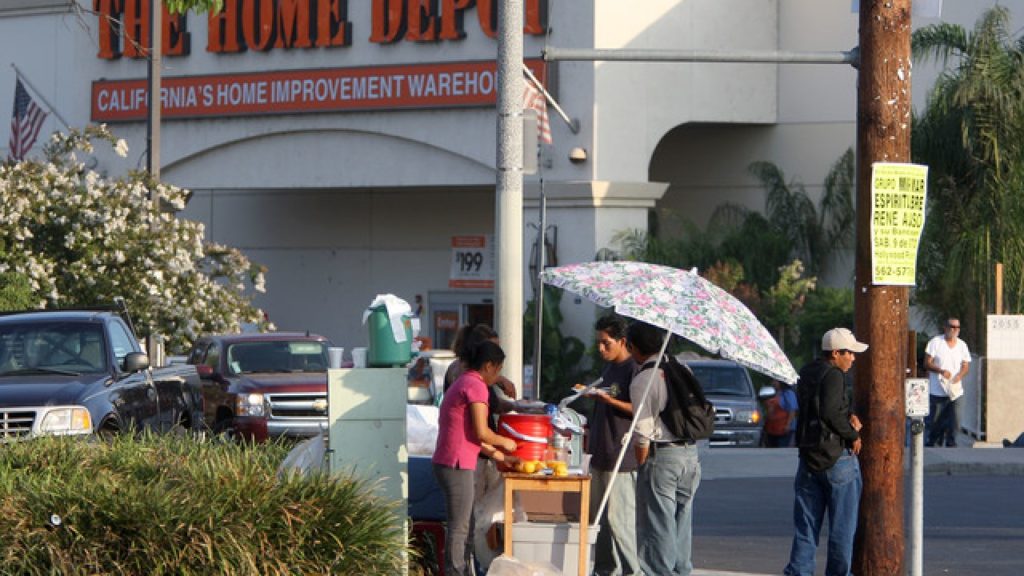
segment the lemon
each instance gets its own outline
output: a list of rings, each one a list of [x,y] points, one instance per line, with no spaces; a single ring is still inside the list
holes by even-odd
[[[522,464],[522,472],[528,474],[534,474],[537,470],[537,463],[532,461],[527,461]]]
[[[568,467],[564,462],[559,462],[554,468],[554,475],[561,477],[568,476]]]

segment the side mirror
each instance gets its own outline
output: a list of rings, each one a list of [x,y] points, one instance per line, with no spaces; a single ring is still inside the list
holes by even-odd
[[[196,366],[196,370],[198,374],[201,379],[213,379],[215,374],[214,369],[210,366],[201,364]]]
[[[764,400],[770,399],[775,396],[777,392],[775,388],[771,386],[765,386],[760,389],[758,395],[759,399]]]
[[[126,355],[123,361],[123,370],[128,373],[137,373],[150,367],[150,362],[148,357],[145,353],[139,352],[131,352]]]

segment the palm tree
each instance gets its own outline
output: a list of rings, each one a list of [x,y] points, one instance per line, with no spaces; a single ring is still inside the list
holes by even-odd
[[[806,264],[808,274],[819,277],[827,267],[830,259],[836,250],[852,246],[855,217],[853,198],[855,158],[852,149],[848,149],[832,166],[824,182],[825,191],[817,208],[808,195],[805,186],[798,181],[786,182],[783,172],[773,163],[762,161],[752,163],[749,168],[752,174],[759,179],[767,192],[766,210],[769,223],[788,238],[792,252],[789,257],[798,259]]]
[[[1010,311],[1020,311],[1024,294],[1024,132],[1024,38],[1013,39],[1007,29],[1010,20],[1007,8],[996,6],[984,14],[970,33],[958,25],[942,23],[921,28],[912,35],[913,56],[921,61],[934,60],[947,66],[928,98],[926,110],[914,120],[912,143],[914,161],[929,165],[928,211],[921,251],[917,299],[939,317],[951,314],[964,317],[966,333],[981,345],[982,327],[993,290],[992,269],[995,262],[1004,262],[1007,272],[1006,302]]]

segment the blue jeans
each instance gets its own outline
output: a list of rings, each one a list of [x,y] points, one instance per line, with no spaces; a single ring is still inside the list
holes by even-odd
[[[593,575],[598,576],[632,576],[640,574],[636,544],[636,499],[637,471],[617,472],[606,507],[600,522],[600,528],[594,549],[594,564]],[[612,476],[612,472],[598,469],[592,467],[590,514],[594,518]]]
[[[858,458],[847,449],[832,468],[822,472],[813,472],[801,460],[795,480],[794,521],[795,531],[789,562],[784,571],[785,576],[813,576],[815,572],[815,556],[824,517],[827,510],[829,523],[826,576],[850,576],[851,570],[852,554],[857,525],[859,504],[862,488],[862,481]]]
[[[930,446],[956,446],[956,436],[959,431],[958,415],[956,409],[957,401],[953,401],[947,396],[929,395],[929,414],[925,419],[926,430],[925,445]]]
[[[639,469],[637,484],[637,539],[640,567],[646,576],[688,576],[692,570],[691,552],[692,542],[692,519],[693,499],[700,483],[701,471],[696,445],[680,445],[654,447],[648,459]]]

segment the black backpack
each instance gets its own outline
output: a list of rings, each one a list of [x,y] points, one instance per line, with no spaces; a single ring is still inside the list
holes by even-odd
[[[841,454],[842,446],[833,433],[821,420],[821,388],[825,375],[837,368],[830,368],[821,375],[816,382],[805,382],[802,378],[797,387],[800,413],[796,433],[796,439],[800,455],[810,469],[818,472],[826,470],[833,466]]]
[[[664,372],[667,391],[667,403],[659,416],[669,432],[678,438],[697,441],[708,438],[712,435],[714,429],[715,415],[714,407],[706,398],[699,380],[688,367],[681,364],[672,356],[667,356],[659,363]],[[651,368],[656,364],[652,361],[643,365],[642,369]]]

